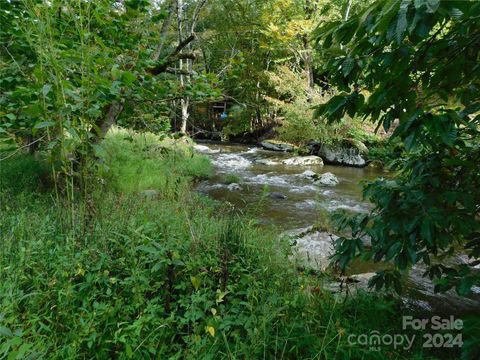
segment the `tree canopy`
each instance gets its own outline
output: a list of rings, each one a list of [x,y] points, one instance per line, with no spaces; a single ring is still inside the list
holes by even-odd
[[[372,283],[378,287],[395,285],[400,288],[400,272],[420,262],[427,266],[427,274],[436,281],[438,290],[445,290],[455,286],[460,294],[466,295],[479,280],[469,265],[476,265],[480,252],[479,212],[480,196],[478,189],[480,178],[478,165],[480,157],[479,135],[480,85],[480,2],[418,0],[414,1],[377,1],[364,11],[354,15],[346,22],[339,21],[317,28],[316,33],[319,50],[332,55],[325,67],[329,74],[329,79],[341,92],[317,108],[317,115],[331,121],[337,121],[346,114],[367,118],[388,130],[395,121],[399,121],[392,137],[401,139],[405,143],[406,155],[394,161],[393,168],[398,175],[393,179],[380,179],[367,184],[364,193],[376,206],[372,213],[351,218],[339,216],[339,224],[352,230],[352,238],[343,237],[337,243],[335,260],[344,269],[360,251],[376,261],[385,260],[394,262],[395,269],[380,272]],[[459,249],[468,255],[469,261],[455,269],[445,260]],[[362,235],[372,238],[372,248],[365,252],[361,240]]]

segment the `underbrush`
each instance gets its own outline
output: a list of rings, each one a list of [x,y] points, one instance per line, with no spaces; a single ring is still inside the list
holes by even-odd
[[[54,202],[54,196],[27,186],[22,192],[7,186],[1,189],[0,298],[0,358],[99,359],[159,358],[182,359],[274,359],[346,359],[425,358],[419,348],[408,351],[386,348],[377,352],[365,347],[349,345],[347,334],[369,334],[373,328],[385,334],[399,332],[398,303],[364,293],[342,300],[323,289],[321,276],[298,272],[288,261],[289,245],[279,240],[275,232],[255,227],[253,219],[234,215],[226,205],[216,204],[192,192],[187,186],[193,178],[206,175],[207,160],[189,152],[188,148],[174,153],[171,145],[134,137],[126,141],[123,135],[115,134],[106,141],[104,163],[105,183],[90,187],[89,201],[93,203],[85,214],[83,202],[74,205],[77,221],[66,224],[64,214],[72,210]],[[152,187],[158,191],[158,197],[150,199],[135,193]]]

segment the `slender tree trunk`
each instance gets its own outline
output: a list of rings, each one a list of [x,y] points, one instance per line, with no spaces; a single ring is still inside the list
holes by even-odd
[[[183,0],[176,0],[179,41],[181,43],[186,37],[184,33],[184,29],[185,27],[189,38],[192,37],[196,26],[201,9],[205,4],[207,0],[200,0],[198,1],[191,19],[191,23],[188,24],[185,17]],[[181,88],[183,88],[190,83],[190,75],[193,70],[193,58],[179,59],[180,81]],[[189,112],[190,99],[188,96],[184,96],[180,101],[181,113],[181,123],[180,130],[183,134],[187,132],[187,125],[190,113]],[[191,49],[191,44],[189,43],[186,48]],[[186,74],[183,73],[185,70]]]
[[[160,41],[157,47],[153,56],[153,60],[156,61],[159,59],[164,46],[167,35],[168,30],[170,26],[173,16],[174,16],[175,4],[173,0],[169,1],[168,11],[168,15],[166,19],[164,20],[160,33]]]
[[[350,9],[351,11],[352,0],[348,0],[346,9],[344,17],[344,21],[347,21],[349,17]]]
[[[304,54],[303,58],[304,62],[304,66],[306,75],[308,88],[307,89],[307,96],[308,102],[311,102],[313,97],[314,87],[314,79],[312,55],[312,50],[310,44],[309,44],[307,36],[304,36],[303,40],[304,44]]]
[[[308,87],[307,90],[307,98],[308,102],[311,102],[313,98],[314,86],[313,60],[312,55],[312,49],[307,34],[302,35],[304,54],[303,58]],[[309,0],[306,0],[304,7],[305,15],[307,20],[310,20],[315,12],[317,7],[315,3]]]
[[[180,132],[181,132],[185,134],[187,133],[187,124],[189,116],[189,97],[185,97],[180,100],[181,106],[181,123]]]

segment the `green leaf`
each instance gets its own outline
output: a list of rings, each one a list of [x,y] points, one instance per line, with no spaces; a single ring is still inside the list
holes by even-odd
[[[342,64],[342,72],[344,76],[346,78],[353,68],[355,63],[354,59],[347,57]]]
[[[400,44],[403,38],[403,35],[407,27],[407,13],[410,2],[403,0],[400,6],[400,10],[398,14],[398,18],[396,27],[396,31],[397,43]]]
[[[54,126],[55,124],[55,122],[49,121],[44,121],[46,122],[41,122],[36,124],[34,127],[36,129],[40,129]]]
[[[45,84],[42,88],[41,92],[45,98],[48,95],[52,88],[52,85],[48,84]]]
[[[16,119],[16,118],[15,114],[11,113],[9,113],[5,115],[9,120],[13,120],[12,121]]]
[[[200,279],[196,278],[198,277],[191,276],[190,279],[193,286],[197,292],[200,287],[201,283]]]
[[[122,73],[122,81],[125,85],[130,86],[136,81],[136,77],[132,72],[126,71]]]
[[[7,337],[12,337],[13,335],[13,334],[8,328],[4,326],[0,326],[0,335]]]
[[[24,113],[33,118],[40,116],[42,113],[42,109],[39,104],[35,104],[37,103],[27,106],[24,110]]]

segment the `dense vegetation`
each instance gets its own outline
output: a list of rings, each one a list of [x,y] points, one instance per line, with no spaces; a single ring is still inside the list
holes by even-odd
[[[317,30],[324,51],[329,52],[343,49],[341,55],[334,58],[326,65],[331,75],[330,80],[342,91],[317,109],[331,121],[341,119],[344,114],[366,116],[387,130],[397,118],[399,123],[391,138],[404,142],[406,153],[392,163],[397,176],[394,180],[379,179],[365,187],[365,195],[377,205],[371,214],[340,218],[341,227],[351,227],[354,238],[341,238],[337,245],[337,261],[343,269],[359,252],[376,261],[385,260],[394,262],[396,268],[379,273],[373,282],[377,287],[400,286],[400,274],[417,262],[427,265],[426,275],[435,280],[437,289],[443,291],[455,287],[458,293],[465,295],[470,294],[472,286],[480,283],[480,273],[471,267],[477,265],[480,254],[479,190],[480,175],[478,165],[480,154],[479,132],[480,86],[480,2],[430,1],[403,2],[397,7],[395,2],[386,1],[373,4],[366,12],[358,15],[343,23],[332,23]],[[445,260],[454,255],[459,247],[468,257],[468,263],[455,267],[445,265]],[[366,235],[372,238],[372,248],[364,252],[361,246],[361,237]]]
[[[349,235],[338,239],[333,263],[343,271],[358,257],[394,263],[372,279],[376,289],[393,286],[400,292],[400,277],[418,262],[425,265],[439,292],[454,288],[460,295],[468,295],[480,280],[474,268],[480,256],[478,140],[480,61],[480,2],[427,0],[404,1],[242,0],[97,0],[12,0],[0,2],[0,359],[43,358],[202,358],[414,359],[459,357],[472,358],[479,355],[478,319],[466,319],[463,349],[425,350],[418,341],[410,350],[351,346],[347,334],[404,332],[398,318],[407,311],[389,291],[376,294],[360,292],[344,299],[323,288],[329,275],[303,271],[289,261],[290,245],[274,228],[257,226],[255,218],[193,192],[192,185],[212,174],[211,162],[193,151],[193,137],[252,140],[267,137],[301,146],[314,140],[323,144],[368,144],[371,159],[382,159],[391,171],[391,177],[366,184],[365,194],[376,206],[368,215],[336,214],[338,230]],[[457,252],[467,255],[468,263],[447,267],[443,261]],[[211,111],[217,103],[226,104],[222,115]],[[371,239],[372,248],[363,249],[365,235]],[[224,181],[236,182],[234,175]]]
[[[69,204],[57,204],[49,188],[49,169],[42,159],[24,155],[9,159],[2,164],[2,232],[0,287],[1,301],[0,356],[14,358],[137,358],[161,357],[178,358],[351,358],[368,356],[368,349],[348,347],[345,334],[368,332],[370,327],[395,332],[402,325],[394,320],[398,305],[394,300],[378,300],[372,295],[362,295],[344,301],[323,290],[321,278],[300,273],[287,261],[288,242],[279,243],[274,232],[253,227],[254,219],[238,218],[225,204],[216,204],[189,191],[189,180],[207,175],[206,159],[190,153],[187,146],[159,143],[151,133],[147,136],[118,131],[108,136],[104,144],[106,155],[105,166],[112,169],[91,195],[92,204],[75,203],[73,209],[77,214],[75,224],[69,223],[67,214],[72,210]],[[397,354],[406,358],[415,353],[421,358],[421,348]],[[384,351],[368,357],[381,359],[385,357]],[[143,190],[157,190],[154,195]]]

